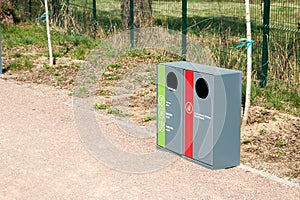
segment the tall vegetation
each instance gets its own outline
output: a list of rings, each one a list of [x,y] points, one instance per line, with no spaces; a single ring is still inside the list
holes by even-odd
[[[14,13],[13,4],[13,0],[0,0],[0,23],[3,24],[10,24],[14,23]]]

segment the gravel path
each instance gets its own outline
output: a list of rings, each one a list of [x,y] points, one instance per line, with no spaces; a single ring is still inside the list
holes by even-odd
[[[0,199],[300,199],[300,186],[291,187],[253,173],[246,169],[237,167],[232,169],[212,171],[180,158],[167,167],[151,173],[139,174],[122,173],[105,166],[91,155],[84,147],[77,133],[73,115],[72,98],[68,96],[67,92],[31,85],[20,85],[0,79]],[[114,129],[113,133],[118,134],[119,129]]]

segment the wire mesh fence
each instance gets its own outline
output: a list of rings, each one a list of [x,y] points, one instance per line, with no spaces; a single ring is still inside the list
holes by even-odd
[[[251,14],[253,45],[253,68],[255,80],[258,83],[261,77],[263,66],[268,66],[268,83],[275,87],[280,86],[289,90],[299,93],[300,49],[300,0],[251,0]],[[229,68],[238,69],[246,73],[246,51],[230,48],[239,44],[239,38],[246,37],[245,22],[245,5],[243,0],[187,0],[187,33],[190,37],[194,37],[202,45],[208,48],[211,54],[218,66]],[[89,34],[95,37],[102,37],[122,30],[122,15],[130,16],[129,12],[122,12],[121,5],[121,0],[50,0],[50,8],[52,24],[63,28],[71,33]],[[152,9],[153,25],[179,31],[182,31],[182,0],[152,0]],[[18,16],[23,19],[34,19],[43,13],[43,0],[30,0],[26,1],[14,0]],[[264,15],[266,18],[266,9],[269,5],[269,24],[264,24]],[[134,13],[143,12],[142,8],[134,8]],[[267,48],[263,48],[263,44],[267,44]],[[265,31],[266,26],[268,30],[268,35]],[[264,56],[268,56],[267,60]]]

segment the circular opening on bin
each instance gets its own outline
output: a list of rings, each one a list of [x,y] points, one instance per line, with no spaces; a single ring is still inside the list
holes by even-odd
[[[202,78],[199,78],[196,83],[196,92],[199,98],[204,99],[208,96],[209,91],[207,82]]]
[[[169,72],[167,76],[167,85],[169,89],[169,90],[174,91],[176,91],[178,84],[177,78],[174,72]]]

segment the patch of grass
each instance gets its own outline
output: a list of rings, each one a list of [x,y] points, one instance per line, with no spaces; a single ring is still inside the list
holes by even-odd
[[[122,67],[121,66],[119,63],[115,63],[108,65],[108,68],[114,69],[118,69]]]
[[[109,114],[115,115],[121,117],[125,117],[130,115],[128,114],[126,114],[122,113],[122,111],[118,109],[110,109],[106,112]]]
[[[53,52],[53,57],[57,58],[65,56],[64,55],[64,54],[60,52]]]
[[[105,96],[109,94],[109,92],[104,90],[101,90],[99,93],[100,96]]]
[[[120,80],[122,77],[122,75],[118,74],[112,74],[104,72],[102,75],[104,77],[108,80]]]
[[[29,57],[27,56],[23,56],[18,58],[17,58],[13,61],[11,62],[10,66],[12,70],[17,70],[15,71],[22,70],[29,70],[33,67],[32,62],[31,62]]]
[[[260,135],[264,135],[268,132],[264,129],[260,129],[259,131]]]
[[[106,112],[109,114],[112,114],[117,115],[121,113],[121,111],[117,109],[110,109]]]
[[[36,46],[47,46],[47,43],[46,30],[44,26],[40,26],[35,24],[31,24],[33,25],[25,26],[16,25],[12,26],[4,26],[2,30],[3,44],[3,46],[7,46],[5,47],[10,48],[17,46],[35,45]]]
[[[247,138],[246,137],[243,141],[243,144],[249,144],[253,141],[251,139]]]
[[[63,67],[67,69],[71,69],[73,67],[69,65],[64,65]]]
[[[21,58],[22,56],[23,55],[19,52],[17,52],[13,54],[12,57],[15,58]]]
[[[86,56],[87,52],[86,48],[82,46],[78,46],[80,47],[76,47],[76,49],[73,54],[73,57],[80,60],[84,60]]]
[[[94,104],[94,108],[97,109],[103,110],[107,109],[108,106],[105,104]]]
[[[9,48],[9,49],[13,47],[33,45],[36,47],[47,47],[48,43],[47,42],[46,27],[43,25],[38,25],[35,23],[28,22],[25,26],[20,25],[8,26],[3,26],[2,33],[3,42],[3,46]],[[66,51],[69,57],[72,57],[78,59],[84,60],[89,51],[97,46],[97,41],[90,37],[85,35],[75,34],[68,34],[64,32],[60,32],[55,30],[51,30],[51,40],[53,47],[59,45],[63,49],[58,52],[54,51],[53,53],[54,57],[60,57],[65,56]]]
[[[279,150],[277,151],[279,155],[284,156],[285,154],[286,153],[282,150]]]
[[[59,72],[54,72],[53,76],[54,75],[55,76],[59,76],[60,75]]]
[[[144,122],[146,122],[151,121],[156,119],[156,116],[154,115],[150,115],[152,116],[147,116],[144,118]]]
[[[49,66],[48,64],[44,64],[43,67],[45,70],[49,71],[53,70],[53,67]]]
[[[59,77],[55,79],[59,82],[63,82],[68,80],[68,78],[66,77]]]
[[[285,88],[284,85],[280,85],[271,81],[270,81],[267,86],[268,87],[262,88],[255,83],[252,84],[251,93],[251,104],[253,105],[257,105],[262,106],[268,109],[274,109],[279,110],[299,116],[300,116],[300,94],[296,91],[298,90],[293,88],[289,89]],[[242,102],[244,106],[245,98],[246,83],[244,82],[243,82],[242,87]],[[270,113],[266,110],[262,110],[262,115],[267,115]]]
[[[276,146],[281,147],[285,146],[287,144],[283,141],[279,140],[278,139],[275,143]]]

